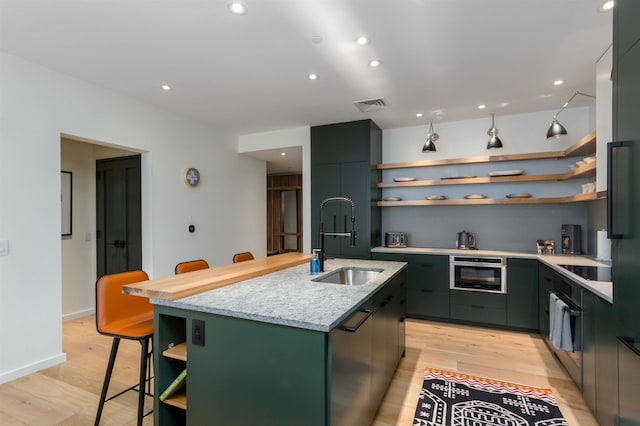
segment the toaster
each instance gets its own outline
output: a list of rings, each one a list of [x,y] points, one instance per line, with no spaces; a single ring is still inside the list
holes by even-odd
[[[407,240],[405,232],[385,232],[385,246],[388,247],[403,248],[407,247]]]

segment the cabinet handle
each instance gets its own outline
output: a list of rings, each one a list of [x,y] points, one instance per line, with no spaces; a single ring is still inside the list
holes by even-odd
[[[406,303],[406,301],[407,300],[403,299],[400,301],[400,305],[402,305]]]
[[[344,326],[344,330],[348,332],[353,332],[357,331],[360,326],[365,323],[374,312],[375,311],[371,310],[366,309],[359,312],[363,312],[367,314],[358,322],[358,323],[353,326]]]
[[[399,322],[402,323],[404,323],[406,318],[405,317],[401,317],[403,318],[400,318]]]
[[[433,291],[434,290],[426,289],[422,289],[419,291],[426,293],[432,293]]]
[[[388,301],[384,301],[380,304],[380,308],[384,308],[388,303]]]
[[[484,309],[484,306],[478,305],[471,305],[472,308],[479,309]]]
[[[610,239],[623,239],[624,232],[628,230],[628,224],[618,224],[614,223],[614,207],[616,207],[615,201],[621,196],[625,198],[623,194],[619,194],[615,189],[619,187],[614,183],[614,174],[619,175],[614,170],[614,151],[622,148],[629,147],[633,144],[629,141],[616,141],[607,144],[607,237]],[[623,228],[615,232],[614,227],[616,225]],[[627,182],[625,186],[629,186],[631,182]],[[625,218],[625,222],[629,220],[629,218]]]

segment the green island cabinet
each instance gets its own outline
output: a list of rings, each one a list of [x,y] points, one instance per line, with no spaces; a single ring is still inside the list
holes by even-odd
[[[312,247],[319,248],[320,205],[323,200],[332,197],[340,196],[352,199],[355,204],[356,245],[351,247],[349,238],[330,236],[325,237],[325,253],[327,257],[354,258],[369,259],[371,247],[381,244],[381,210],[372,204],[372,200],[380,199],[381,190],[376,188],[376,182],[380,180],[381,172],[373,166],[381,161],[382,151],[382,131],[371,119],[311,127],[311,213]],[[326,204],[323,210],[324,232],[349,232],[351,228],[351,208],[345,203],[331,202]]]
[[[346,426],[371,424],[404,351],[405,287],[405,273],[401,272],[370,297],[337,327],[329,332],[323,332],[230,317],[160,305],[155,305],[154,361],[156,365],[154,419],[155,425],[209,424],[232,425],[319,425]],[[185,367],[187,371],[186,385],[176,394],[161,402],[158,397]],[[194,323],[201,330],[202,346],[194,343]],[[181,356],[170,353],[179,348]]]

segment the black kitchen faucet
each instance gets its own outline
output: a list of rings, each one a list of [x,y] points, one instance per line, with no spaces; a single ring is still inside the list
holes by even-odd
[[[324,239],[325,235],[330,236],[335,236],[350,237],[352,247],[356,245],[355,215],[355,204],[350,198],[342,197],[331,197],[322,201],[320,205],[320,223],[319,227],[320,247],[319,260],[320,268],[320,272],[324,272]],[[324,230],[323,207],[327,202],[343,202],[350,203],[351,207],[351,232],[329,232],[325,233]]]

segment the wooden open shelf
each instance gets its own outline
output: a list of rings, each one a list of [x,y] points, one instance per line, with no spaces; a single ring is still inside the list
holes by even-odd
[[[475,184],[498,183],[545,181],[562,181],[572,179],[594,177],[596,172],[596,163],[593,162],[566,173],[531,175],[525,175],[490,177],[478,177],[472,178],[450,179],[420,180],[405,182],[382,182],[377,184],[377,188],[406,187],[432,186],[449,185]]]
[[[594,131],[563,151],[557,151],[521,154],[499,155],[460,158],[456,159],[429,160],[421,161],[379,164],[375,167],[380,170],[422,167],[427,167],[466,164],[486,163],[512,161],[531,160],[561,158],[590,155],[595,152],[596,134]]]
[[[187,346],[186,342],[183,342],[179,344],[162,352],[164,353],[161,354],[165,357],[179,360],[183,361],[187,361]]]
[[[186,389],[182,388],[174,394],[164,400],[163,403],[169,405],[185,410],[187,409],[187,404]]]
[[[376,206],[381,207],[424,206],[440,206],[463,205],[493,205],[516,204],[557,204],[577,202],[593,200],[598,199],[597,192],[586,193],[562,197],[546,197],[514,198],[494,199],[490,198],[480,199],[458,199],[436,200],[417,200],[395,201],[380,201],[376,202]]]

